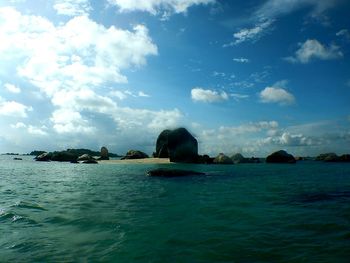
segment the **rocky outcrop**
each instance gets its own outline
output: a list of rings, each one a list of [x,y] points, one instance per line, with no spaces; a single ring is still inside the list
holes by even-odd
[[[169,158],[171,162],[192,163],[197,163],[198,159],[198,143],[196,139],[184,128],[179,128],[174,130],[165,130],[161,132],[157,139],[156,146],[156,152],[154,153],[154,157],[159,158]]]
[[[172,131],[168,130],[163,130],[159,135],[156,142],[156,148],[155,157],[160,158],[169,158],[168,145],[168,139],[169,133]]]
[[[50,153],[44,152],[46,153],[43,153],[39,155],[34,158],[36,161],[40,161],[47,162],[51,160],[51,153]]]
[[[75,154],[68,151],[62,151],[58,152],[53,152],[51,158],[52,161],[65,162],[69,162],[76,161],[79,156]]]
[[[213,164],[214,158],[209,157],[211,156],[205,155],[198,155],[197,159],[197,163],[200,164]]]
[[[346,154],[339,156],[337,154],[333,153],[327,153],[323,154],[320,154],[320,155],[316,157],[316,161],[333,162],[350,162],[350,154]]]
[[[214,164],[233,164],[233,163],[232,159],[225,155],[226,154],[220,153],[213,161]]]
[[[91,155],[87,154],[84,154],[82,155],[77,158],[78,163],[79,162],[88,161],[92,160],[95,161],[95,160]]]
[[[266,163],[296,163],[296,161],[293,155],[289,154],[285,151],[284,150],[280,150],[280,151],[275,152],[270,155],[266,158]]]
[[[107,148],[105,147],[101,147],[101,152],[99,160],[109,160],[109,153]]]
[[[232,160],[234,164],[245,163],[247,162],[247,158],[245,158],[242,154],[238,153],[237,153],[232,156],[231,157]]]
[[[124,157],[121,158],[121,160],[130,159],[140,159],[149,158],[149,156],[145,153],[141,151],[135,150],[129,150]]]
[[[162,177],[177,177],[195,175],[205,175],[205,173],[188,170],[170,169],[166,169],[158,168],[160,169],[151,170],[147,172],[147,175],[151,176]]]

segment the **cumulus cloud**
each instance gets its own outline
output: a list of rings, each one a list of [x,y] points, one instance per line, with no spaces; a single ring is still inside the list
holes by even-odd
[[[110,87],[129,81],[122,71],[130,69],[137,69],[147,64],[147,57],[157,55],[157,47],[149,35],[147,27],[143,25],[136,25],[130,30],[121,29],[114,26],[107,27],[92,20],[87,16],[79,16],[71,18],[67,22],[56,25],[44,17],[39,16],[22,14],[15,8],[0,8],[0,53],[3,63],[7,63],[8,73],[15,71],[18,77],[24,82],[28,82],[42,94],[42,99],[50,103],[54,108],[45,121],[49,127],[45,129],[35,126],[27,127],[27,132],[36,136],[55,131],[57,140],[56,144],[72,147],[82,141],[100,142],[105,144],[107,139],[112,145],[118,143],[120,147],[130,147],[134,144],[139,145],[147,143],[162,129],[177,126],[184,116],[178,109],[164,109],[152,110],[124,107],[117,104],[115,100],[122,99],[126,96],[147,97],[146,93],[142,91],[137,92],[109,93],[106,87]],[[31,108],[27,106],[1,100],[1,115],[15,115],[25,117]],[[116,139],[115,132],[119,133]],[[97,131],[100,136],[96,137]]]
[[[33,110],[32,107],[29,107],[23,104],[13,101],[1,101],[0,99],[0,115],[12,117],[25,118],[29,117],[28,116],[28,112]]]
[[[322,44],[318,41],[315,39],[309,39],[302,43],[299,44],[300,48],[296,51],[294,56],[287,57],[286,60],[293,63],[301,63],[305,64],[309,62],[314,59],[326,60],[330,60],[342,58],[343,54],[340,50],[339,46],[332,44],[328,47]]]
[[[260,98],[262,103],[277,103],[281,105],[289,105],[295,103],[295,99],[294,95],[285,90],[285,89],[277,87],[267,87],[259,93]]]
[[[171,13],[186,13],[188,9],[192,6],[197,5],[205,5],[212,4],[216,2],[216,0],[108,0],[109,4],[117,6],[121,12],[141,11],[148,12],[155,15],[161,12],[163,16],[167,16]]]
[[[246,58],[241,57],[239,58],[234,58],[233,60],[234,62],[243,63],[248,63],[250,60]]]
[[[219,92],[215,90],[206,89],[200,88],[193,88],[191,91],[191,97],[193,101],[198,102],[212,103],[225,101],[228,100],[229,97],[227,93],[223,91]]]
[[[10,92],[13,93],[17,94],[21,92],[21,89],[18,87],[14,85],[9,83],[5,83],[4,86],[5,89]]]
[[[11,126],[10,124],[11,128],[18,129],[25,128],[26,126],[27,125],[22,122],[18,122],[15,124],[11,124]]]
[[[288,146],[292,147],[301,146],[311,146],[316,144],[320,144],[320,141],[315,138],[313,138],[306,136],[302,134],[292,134],[288,132],[283,132],[280,136],[270,137],[265,138],[260,141],[263,144],[273,144],[283,146]]]
[[[89,0],[55,0],[53,7],[59,15],[74,16],[83,15],[87,15],[92,9]]]

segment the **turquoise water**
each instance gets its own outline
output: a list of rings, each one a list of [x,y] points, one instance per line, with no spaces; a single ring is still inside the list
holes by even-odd
[[[350,165],[312,162],[300,162],[296,165],[246,164],[229,166],[183,165],[84,165],[64,163],[47,163],[33,162],[29,156],[22,161],[13,161],[11,156],[0,156],[0,261],[5,262],[102,261],[125,262],[349,262],[350,254]],[[194,176],[182,178],[153,178],[145,176],[145,171],[160,167],[174,167],[206,172],[207,176]]]

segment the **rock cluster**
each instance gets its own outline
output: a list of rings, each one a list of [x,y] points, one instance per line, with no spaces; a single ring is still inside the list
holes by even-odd
[[[140,159],[149,158],[149,156],[145,153],[141,151],[137,150],[129,150],[124,157],[121,158],[121,160],[132,159]]]

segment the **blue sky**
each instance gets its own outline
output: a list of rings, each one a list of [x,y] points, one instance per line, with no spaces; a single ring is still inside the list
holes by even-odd
[[[105,144],[112,152],[123,153],[130,149],[138,149],[152,153],[157,135],[164,129],[185,126],[198,138],[200,152],[215,155],[220,152],[228,154],[240,152],[247,156],[263,156],[275,150],[284,149],[296,155],[312,155],[332,151],[340,154],[350,152],[350,21],[348,17],[350,5],[346,0],[275,0],[253,1],[191,0],[48,0],[11,0],[0,2],[0,152],[28,152],[34,149],[52,150],[79,147],[98,149]]]

